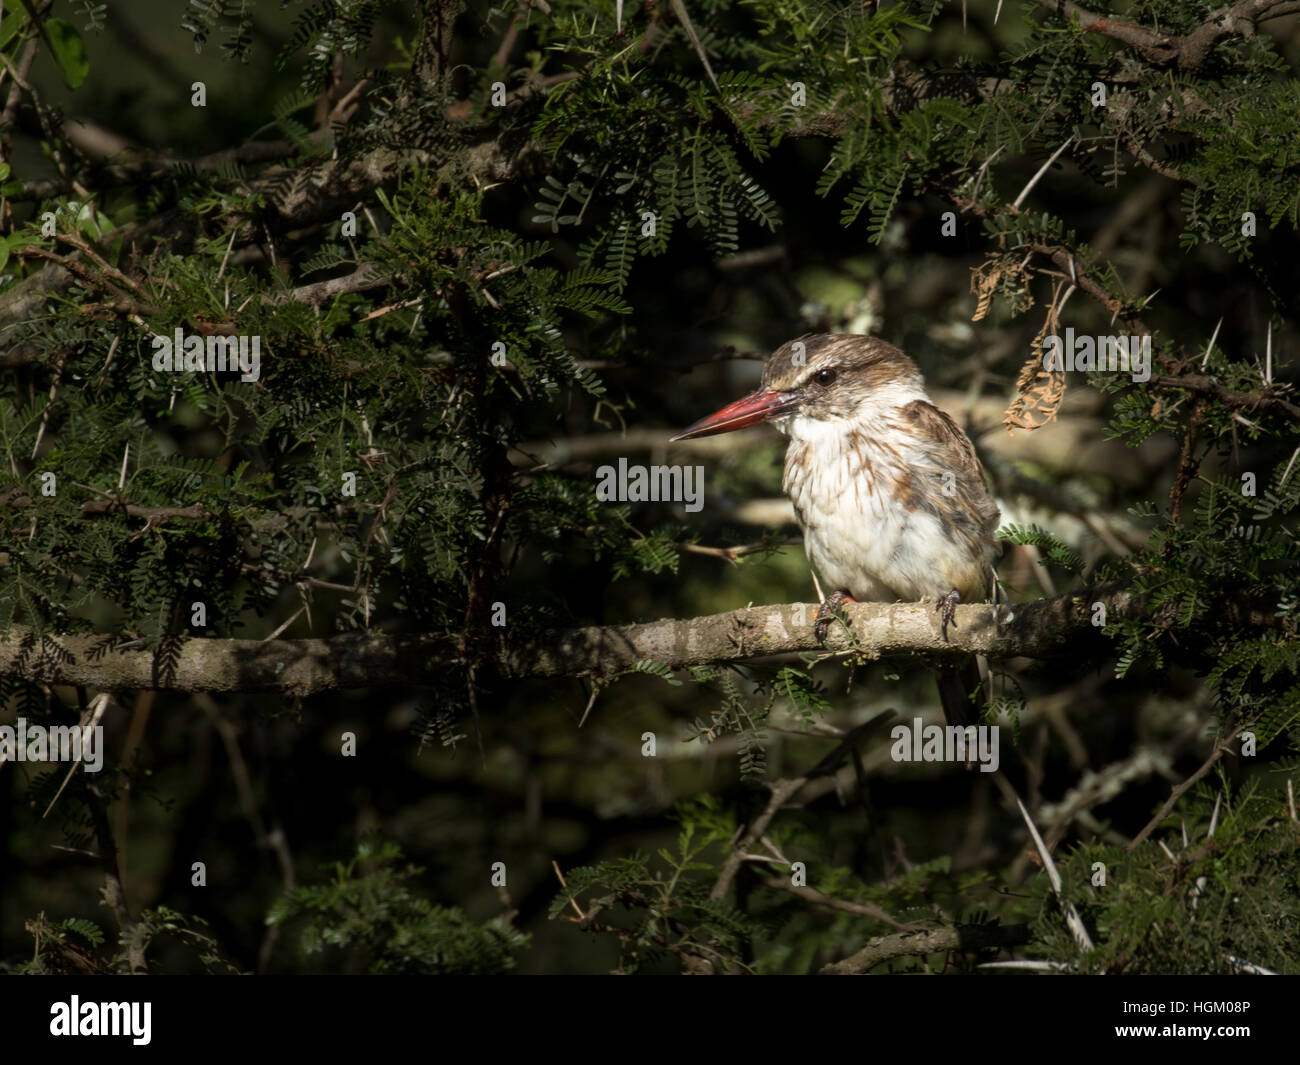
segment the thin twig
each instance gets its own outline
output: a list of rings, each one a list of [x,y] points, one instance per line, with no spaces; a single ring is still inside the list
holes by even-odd
[[[833,909],[878,920],[889,925],[899,931],[913,932],[922,930],[922,926],[912,923],[904,923],[899,921],[881,907],[869,902],[859,902],[831,897],[809,886],[794,885],[787,879],[780,877],[772,877],[761,880],[765,886],[792,894],[807,901]]]
[[[1193,786],[1208,773],[1228,749],[1228,746],[1244,727],[1239,724],[1228,735],[1217,742],[1209,757],[1193,774],[1180,784],[1174,787],[1169,797],[1156,814],[1134,838],[1126,848],[1126,853],[1131,853],[1148,838],[1173,808],[1179,799]]]
[[[553,859],[552,864],[553,870],[563,889],[568,893],[567,883],[557,861]],[[586,921],[587,917],[572,895],[569,895],[569,901],[581,921]]]

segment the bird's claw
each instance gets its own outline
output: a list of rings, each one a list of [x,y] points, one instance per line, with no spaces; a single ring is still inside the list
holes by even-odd
[[[855,602],[847,592],[841,590],[834,592],[821,603],[815,617],[814,628],[814,635],[820,644],[825,644],[831,622],[836,620],[835,613],[843,604]]]
[[[947,641],[947,628],[950,623],[956,626],[955,619],[955,608],[961,600],[959,592],[955,588],[948,593],[938,599],[936,608],[941,614],[941,628],[943,639]]]

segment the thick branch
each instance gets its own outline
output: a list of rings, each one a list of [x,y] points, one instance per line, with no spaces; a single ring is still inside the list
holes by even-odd
[[[213,693],[275,691],[291,696],[305,696],[325,691],[397,684],[425,683],[441,676],[455,664],[447,643],[431,638],[354,634],[326,639],[280,640],[266,641],[200,638],[184,641],[172,662],[156,662],[154,653],[139,645],[143,640],[111,650],[115,638],[102,635],[47,637],[44,642],[31,640],[27,631],[16,628],[0,645],[0,676],[16,675],[38,683],[96,686],[111,691],[147,689]]]
[[[663,663],[672,668],[742,661],[793,653],[856,653],[870,657],[918,653],[1042,657],[1094,634],[1094,603],[1105,604],[1108,617],[1144,616],[1155,625],[1175,623],[1172,607],[1153,617],[1139,597],[1121,587],[1107,586],[1000,609],[997,623],[990,605],[960,605],[945,642],[934,603],[854,603],[843,607],[853,635],[834,625],[823,648],[813,635],[814,604],[788,604],[747,608],[712,616],[551,632],[507,641],[496,665],[510,677],[607,676],[624,672],[643,659]],[[451,638],[356,633],[325,639],[263,641],[207,638],[186,639],[171,665],[158,664],[140,640],[114,650],[109,635],[47,637],[39,646],[18,626],[0,644],[0,676],[16,675],[35,682],[87,685],[104,690],[156,689],[192,692],[278,691],[296,697],[330,690],[418,684],[466,667]],[[1243,628],[1278,628],[1284,626],[1268,603],[1245,599],[1216,606],[1220,619]]]
[[[996,656],[1043,656],[1073,636],[1091,629],[1092,602],[1105,602],[1108,613],[1126,614],[1135,604],[1128,592],[1115,588],[1000,608],[1001,622],[995,623],[990,605],[958,606],[955,626],[944,641],[934,603],[852,603],[843,609],[851,624],[852,638],[838,625],[831,628],[825,649],[817,642],[812,625],[816,607],[808,603],[755,607],[685,620],[668,619],[644,624],[585,628],[512,643],[506,655],[505,670],[514,675],[551,676],[617,673],[644,659],[664,663],[673,668],[746,660],[781,654],[859,651],[870,656],[917,653],[978,653]]]
[[[463,666],[451,642],[432,637],[353,634],[324,639],[258,641],[193,637],[182,644],[173,665],[161,668],[150,651],[138,645],[109,650],[110,636],[50,636],[42,647],[31,646],[25,630],[16,629],[0,646],[0,675],[17,675],[36,682],[90,685],[103,690],[144,689],[221,692],[277,690],[299,697],[329,690],[421,683]],[[822,650],[813,633],[814,604],[791,604],[750,608],[698,618],[552,632],[508,642],[498,665],[509,676],[612,675],[642,660],[661,661],[673,668]],[[1104,594],[1068,596],[1001,609],[1003,621],[995,627],[989,605],[960,605],[947,643],[941,636],[934,603],[854,603],[844,607],[860,652],[872,656],[926,652],[975,652],[1004,656],[1045,654],[1072,636],[1091,630],[1091,602],[1105,601],[1109,613],[1123,613],[1133,605],[1127,592],[1113,589]],[[836,625],[827,637],[830,650],[851,651],[855,643]]]

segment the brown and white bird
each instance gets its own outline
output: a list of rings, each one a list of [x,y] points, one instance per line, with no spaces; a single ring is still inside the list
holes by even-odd
[[[903,352],[878,339],[856,335],[819,334],[802,337],[778,347],[765,364],[760,389],[686,428],[673,441],[728,432],[769,421],[789,438],[782,487],[792,500],[809,558],[832,590],[818,612],[817,635],[823,641],[833,607],[847,601],[936,601],[945,636],[958,602],[988,601],[993,589],[999,510],[986,488],[982,468],[970,441],[953,420],[930,401],[917,367]],[[968,724],[982,702],[978,670],[972,657],[962,667],[940,669],[940,699],[950,724]]]

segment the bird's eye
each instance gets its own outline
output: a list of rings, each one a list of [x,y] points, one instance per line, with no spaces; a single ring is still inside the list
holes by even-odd
[[[828,369],[823,369],[813,376],[818,385],[827,386],[835,380],[836,375],[834,370]]]

